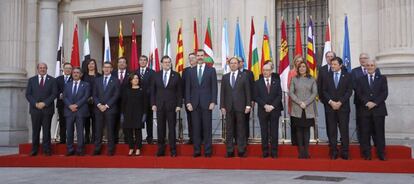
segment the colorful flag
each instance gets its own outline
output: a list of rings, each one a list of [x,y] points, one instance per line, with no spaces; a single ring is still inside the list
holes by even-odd
[[[325,38],[325,42],[323,56],[322,66],[326,65],[327,63],[325,56],[327,52],[328,52],[332,50],[331,41],[331,33],[330,22],[330,18],[328,18],[327,26],[326,29]]]
[[[228,73],[230,70],[227,64],[227,61],[229,57],[229,49],[228,32],[228,27],[227,20],[225,19],[223,24],[222,33],[222,52],[221,54],[223,73],[224,74]]]
[[[198,46],[198,38],[197,27],[196,18],[194,18],[193,25],[193,32],[194,36],[193,37],[193,43],[194,53],[196,53],[196,51],[197,51],[199,47]]]
[[[111,53],[110,49],[109,34],[107,23],[107,21],[105,21],[105,30],[104,47],[104,62],[111,62]]]
[[[80,65],[79,47],[78,34],[78,27],[76,23],[73,35],[73,42],[71,56],[71,63],[73,67],[79,67]]]
[[[265,18],[264,26],[264,30],[262,44],[261,65],[260,63],[260,70],[261,70],[264,64],[269,61],[272,61],[272,57],[271,46],[269,40],[269,35],[267,23],[267,21]]]
[[[348,18],[349,17],[345,16],[345,20],[344,27],[345,31],[344,32],[344,37],[343,54],[343,63],[346,68],[348,72],[351,72],[351,61],[350,46],[349,39],[348,22]]]
[[[259,79],[260,71],[260,66],[259,62],[257,45],[255,31],[253,18],[252,16],[251,23],[251,30],[249,48],[249,60],[248,69],[252,71],[254,76],[254,80],[258,80]]]
[[[289,67],[288,46],[285,22],[282,16],[281,31],[281,36],[280,55],[280,59],[279,72],[281,83],[281,87],[283,92],[288,92],[289,90],[288,81]]]
[[[61,69],[63,58],[63,23],[61,23],[59,34],[59,37],[57,51],[57,57],[55,71],[55,77],[57,77],[61,75]]]
[[[234,52],[234,56],[239,58],[240,59],[244,62],[244,64],[243,68],[246,69],[247,69],[247,63],[245,58],[245,54],[242,40],[240,30],[239,22],[237,19],[236,30],[235,39]]]
[[[171,59],[171,45],[170,30],[168,20],[167,22],[166,33],[164,45],[163,56],[169,56]]]
[[[124,53],[125,49],[124,51],[123,38],[123,32],[122,23],[120,20],[119,25],[119,37],[118,52],[118,58],[123,57],[124,55]]]
[[[211,35],[210,23],[210,19],[209,17],[206,32],[204,44],[205,56],[205,62],[207,65],[212,67],[214,64],[214,56],[212,44]]]
[[[132,35],[131,48],[131,55],[129,67],[130,67],[130,71],[132,72],[136,71],[139,67],[138,57],[137,48],[136,37],[135,24],[133,19],[132,22],[132,30],[131,37]]]
[[[86,23],[85,34],[84,43],[83,47],[83,51],[84,61],[85,61],[89,60],[91,56],[90,55],[89,35],[89,21],[88,19]],[[83,67],[84,67],[83,63],[82,66]]]
[[[176,64],[175,63],[176,72],[177,72],[181,74],[183,74],[182,73],[184,69],[184,54],[183,43],[182,28],[182,24],[180,21],[180,24],[177,39],[177,47]]]
[[[314,49],[314,42],[313,25],[312,18],[309,19],[308,27],[307,46],[307,53],[306,58],[308,66],[309,66],[310,74],[312,77],[316,78],[316,61]]]
[[[299,55],[303,56],[302,45],[301,35],[300,26],[299,18],[297,15],[295,27],[296,32],[296,36],[295,40],[296,38],[295,52],[295,56],[298,55]]]
[[[150,68],[154,70],[154,71],[158,71],[160,70],[159,61],[159,56],[156,37],[155,25],[155,21],[153,19],[151,29],[151,34],[150,51],[149,58]]]

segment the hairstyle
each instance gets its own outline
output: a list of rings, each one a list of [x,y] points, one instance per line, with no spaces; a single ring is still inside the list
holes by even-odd
[[[82,75],[83,72],[80,67],[74,67],[72,70],[72,72],[76,70],[79,70]]]
[[[68,62],[64,62],[66,63],[63,63],[63,68],[67,65],[73,66],[72,65],[72,64]]]
[[[333,57],[336,57],[336,53],[332,51],[327,51],[325,54],[325,58],[327,55],[327,54],[331,53],[335,56]]]
[[[197,52],[203,52],[205,55],[205,50],[203,49],[198,49]]]
[[[228,65],[229,63],[230,65],[230,61],[234,59],[238,60],[237,61],[237,63],[239,63],[243,61],[239,58],[235,56],[232,57],[227,60]]]
[[[303,55],[298,55],[300,54],[296,55],[293,59],[293,63],[291,64],[293,64],[293,68],[296,68],[296,65],[295,64],[298,59],[302,59],[302,61],[306,61],[305,60],[302,56]]]
[[[127,63],[127,61],[126,57],[122,56],[123,57],[119,57],[117,60],[119,63],[119,60],[124,59]]]
[[[131,73],[128,78],[128,81],[129,87],[132,87],[132,81],[136,75],[137,77],[139,82],[140,82],[140,78],[137,73]]]
[[[192,56],[190,55],[196,56],[196,53],[192,52],[188,54],[188,56]]]
[[[105,62],[104,61],[103,66],[106,64],[109,64],[112,68],[113,66],[114,65],[110,62]]]
[[[298,79],[300,76],[299,69],[302,64],[304,64],[306,68],[306,75],[304,75],[308,78],[309,78],[311,77],[310,72],[309,66],[308,66],[307,62],[303,60],[304,61],[299,62],[299,66],[298,64],[299,67],[296,68],[297,75],[296,76]]]
[[[168,59],[172,62],[171,58],[167,55],[166,55],[162,57],[160,61],[161,61],[162,64],[164,59]]]
[[[343,60],[339,57],[333,57],[335,58],[331,59],[331,62],[335,60],[338,61],[339,65],[342,65],[343,64]]]
[[[148,56],[144,55],[142,55],[138,58],[144,58],[148,63]]]
[[[38,69],[40,65],[45,65],[46,67],[47,68],[48,68],[47,64],[43,62],[39,62],[36,67]]]

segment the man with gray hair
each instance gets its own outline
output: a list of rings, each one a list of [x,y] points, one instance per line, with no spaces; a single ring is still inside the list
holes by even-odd
[[[30,107],[29,111],[31,116],[32,126],[32,150],[29,156],[35,156],[38,154],[38,150],[41,128],[43,131],[43,151],[44,155],[49,156],[51,155],[51,123],[55,108],[54,101],[57,95],[57,88],[56,79],[51,76],[47,74],[47,64],[43,63],[39,63],[37,66],[37,72],[38,74],[30,78],[26,90],[26,99],[28,100]]]

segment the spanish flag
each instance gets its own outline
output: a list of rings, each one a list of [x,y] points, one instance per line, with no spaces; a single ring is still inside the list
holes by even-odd
[[[263,65],[272,60],[271,45],[270,47],[269,36],[267,24],[267,20],[265,20],[264,27],[264,31],[262,45],[261,65],[261,67],[260,69],[262,69]]]
[[[184,56],[183,43],[182,28],[182,24],[180,21],[179,31],[178,29],[177,44],[177,49],[176,62],[175,66],[178,73],[182,74],[182,73],[184,69]]]

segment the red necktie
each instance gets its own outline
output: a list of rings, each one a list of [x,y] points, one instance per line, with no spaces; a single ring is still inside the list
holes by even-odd
[[[123,71],[121,71],[121,72],[120,76],[121,74],[120,78],[120,82],[122,85],[124,78]]]
[[[42,75],[40,82],[40,87],[44,87],[44,77]]]

